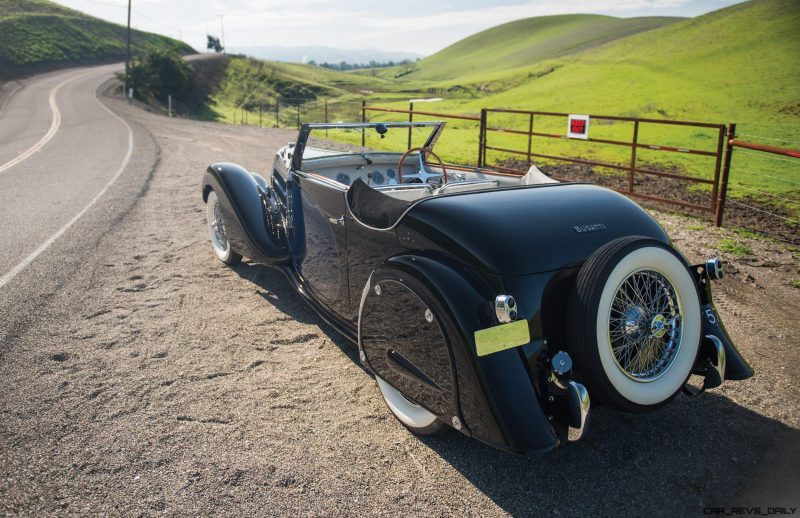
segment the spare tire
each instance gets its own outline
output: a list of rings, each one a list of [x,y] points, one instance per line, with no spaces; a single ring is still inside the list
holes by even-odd
[[[627,411],[640,412],[653,409],[671,400],[686,382],[698,352],[702,322],[698,290],[686,262],[678,252],[662,242],[644,237],[633,236],[615,239],[595,251],[581,268],[570,301],[567,320],[569,349],[577,371],[593,398]]]

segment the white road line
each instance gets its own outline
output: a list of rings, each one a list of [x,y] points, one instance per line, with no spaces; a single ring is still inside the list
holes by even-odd
[[[27,267],[40,255],[45,251],[58,239],[91,208],[95,205],[98,200],[104,195],[111,186],[120,176],[129,163],[133,150],[133,131],[126,121],[113,112],[101,102],[97,96],[97,88],[94,94],[94,99],[101,107],[124,125],[128,132],[128,148],[125,156],[121,164],[115,174],[84,208],[22,261],[0,278],[0,288],[1,288]]]
[[[10,100],[17,91],[22,87],[22,83],[18,83],[16,87],[7,95],[3,103],[0,107],[0,116],[1,116]]]
[[[48,130],[39,141],[12,160],[0,166],[0,174],[18,164],[31,156],[47,144],[56,135],[61,123],[61,115],[56,102],[56,95],[59,89],[66,84],[74,80],[87,75],[87,72],[70,78],[63,81],[54,87],[50,92],[49,99],[49,103],[52,114],[51,124]]]

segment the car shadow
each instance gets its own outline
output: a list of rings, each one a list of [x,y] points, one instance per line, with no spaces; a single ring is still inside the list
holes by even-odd
[[[297,292],[283,273],[276,269],[257,263],[243,262],[231,268],[240,277],[251,282],[258,288],[257,294],[277,309],[298,322],[306,324],[317,325],[335,345],[341,349],[354,363],[363,368],[358,358],[358,351],[356,346],[321,318],[316,312]]]
[[[505,511],[513,515],[540,515],[547,514],[604,516],[609,515],[703,515],[713,507],[798,505],[796,489],[800,484],[797,468],[800,463],[800,431],[754,412],[717,393],[707,392],[696,398],[682,396],[656,411],[633,415],[602,407],[593,409],[591,427],[584,440],[542,455],[520,456],[504,453],[457,433],[421,438],[424,443],[448,462]],[[753,479],[768,477],[769,492],[745,491]],[[762,462],[772,449],[781,450],[781,458],[774,472]]]
[[[703,515],[706,508],[760,505],[764,508],[799,503],[794,491],[800,484],[797,467],[800,463],[800,431],[742,406],[713,390],[694,398],[679,395],[673,402],[652,412],[641,414],[622,413],[607,407],[593,407],[590,429],[583,440],[541,455],[520,456],[500,451],[454,431],[417,438],[453,467],[505,512],[521,516],[564,515],[596,516],[603,515]],[[356,346],[325,322],[296,292],[280,271],[258,264],[243,263],[232,268],[237,274],[256,285],[265,301],[299,322],[316,325],[357,365],[361,366]],[[745,501],[741,498],[752,498],[753,491],[744,491],[756,477],[772,489],[766,495],[790,495],[788,503],[778,497],[762,502]]]

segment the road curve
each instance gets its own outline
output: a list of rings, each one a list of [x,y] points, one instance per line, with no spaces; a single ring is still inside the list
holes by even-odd
[[[372,378],[359,366],[357,349],[321,322],[277,271],[246,261],[232,268],[222,265],[211,252],[198,182],[210,161],[234,160],[251,170],[264,172],[277,149],[296,137],[295,131],[212,124],[156,115],[115,100],[102,100],[132,128],[134,147],[129,163],[107,189],[126,158],[126,126],[96,105],[91,95],[108,72],[93,68],[90,75],[64,84],[54,97],[62,119],[54,137],[22,163],[0,173],[4,195],[0,217],[0,248],[7,254],[0,276],[74,220],[72,225],[0,290],[0,514],[16,515],[375,516],[611,516],[732,514],[732,509],[796,507],[800,453],[800,388],[795,326],[797,311],[795,253],[773,243],[747,239],[756,256],[722,255],[730,274],[714,288],[718,309],[740,348],[759,374],[750,380],[730,383],[692,399],[683,396],[653,412],[633,416],[597,406],[593,411],[591,432],[585,440],[542,456],[520,457],[497,451],[455,432],[420,438],[392,419]],[[37,143],[52,125],[49,93],[75,70],[27,82],[7,103],[12,111],[37,88],[26,110],[45,114],[2,131],[28,140],[10,153],[3,144],[3,164]],[[695,222],[675,215],[657,215],[678,246],[694,263],[716,254],[717,242],[734,234],[724,229],[693,229]],[[13,124],[1,114],[0,128]]]
[[[37,76],[23,81],[13,88],[0,103],[0,189],[3,194],[0,206],[0,310],[13,313],[66,277],[82,263],[81,258],[91,254],[99,239],[109,227],[131,204],[143,187],[156,159],[157,149],[150,135],[140,127],[130,124],[110,110],[98,97],[98,91],[120,68],[120,64],[99,67],[79,68]],[[0,333],[13,319],[5,318]]]

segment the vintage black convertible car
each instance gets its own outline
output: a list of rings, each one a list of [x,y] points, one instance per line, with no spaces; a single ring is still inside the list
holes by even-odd
[[[491,445],[513,452],[543,452],[583,436],[588,422],[590,399],[629,412],[648,411],[668,402],[682,390],[690,395],[754,374],[725,331],[712,302],[710,284],[724,273],[717,259],[693,266],[671,246],[669,236],[647,212],[617,192],[592,185],[554,182],[534,166],[523,177],[490,170],[443,164],[433,150],[445,123],[409,123],[303,124],[296,142],[280,149],[266,178],[231,163],[213,163],[205,173],[201,193],[207,204],[208,226],[214,252],[226,264],[236,264],[243,256],[283,271],[301,295],[327,321],[357,345],[361,363],[372,372],[391,412],[407,427],[416,433],[431,433],[447,425]],[[332,138],[335,131],[343,134],[319,148],[317,139]],[[702,381],[686,384],[691,374],[702,376]]]

